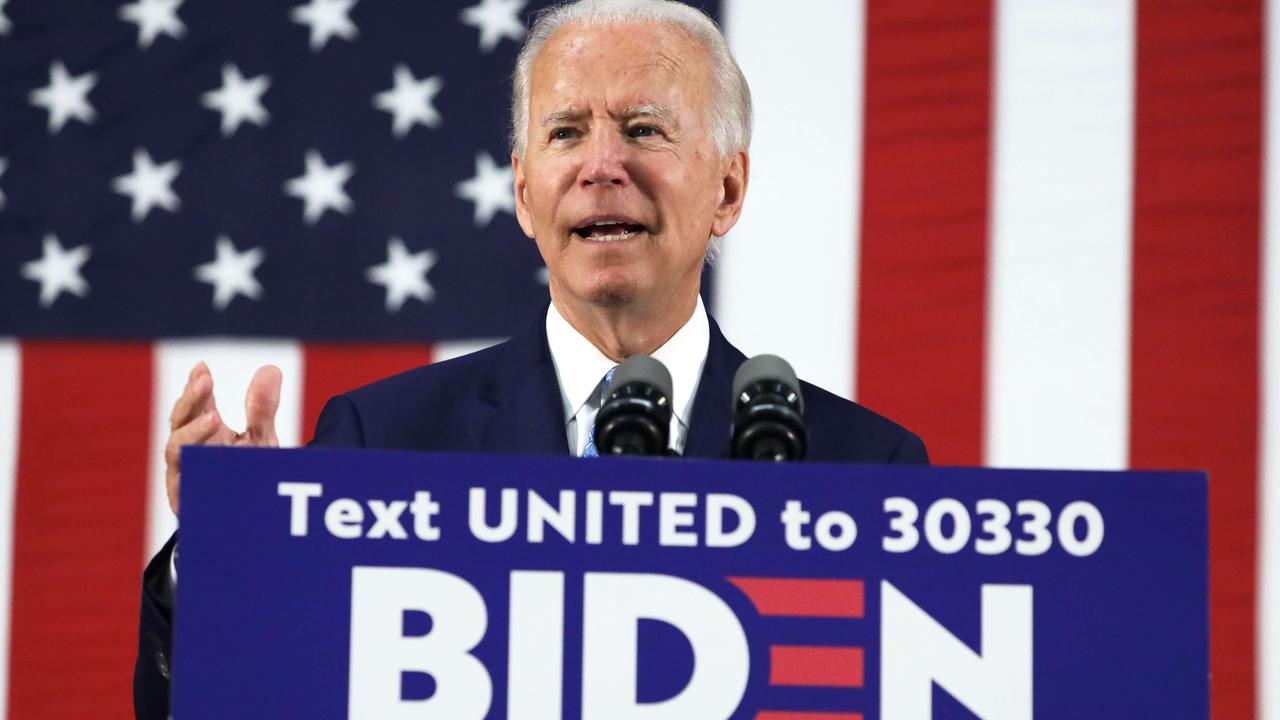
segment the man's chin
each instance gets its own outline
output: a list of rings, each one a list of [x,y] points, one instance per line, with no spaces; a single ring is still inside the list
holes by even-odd
[[[579,295],[590,304],[602,308],[614,308],[623,307],[637,301],[643,293],[640,284],[636,282],[636,278],[629,272],[599,272]]]
[[[596,289],[587,296],[590,303],[598,307],[607,308],[616,308],[628,305],[635,301],[637,294],[633,288],[614,286],[607,286]]]
[[[625,268],[614,267],[581,274],[576,278],[563,278],[568,281],[558,283],[552,278],[552,288],[558,287],[566,299],[573,298],[582,303],[602,309],[616,309],[642,301],[646,295],[645,286],[637,275]]]

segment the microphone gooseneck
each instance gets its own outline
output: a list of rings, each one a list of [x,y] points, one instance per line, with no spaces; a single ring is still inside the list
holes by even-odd
[[[807,452],[807,428],[803,417],[804,402],[797,376],[789,363],[776,355],[757,355],[744,362],[735,374],[732,385],[734,419],[731,438],[731,454],[734,458],[775,461],[802,460]]]
[[[667,455],[672,412],[671,406],[672,382],[670,373],[660,361],[645,355],[627,357],[618,365],[610,385],[610,391],[595,418],[595,441],[601,455]]]

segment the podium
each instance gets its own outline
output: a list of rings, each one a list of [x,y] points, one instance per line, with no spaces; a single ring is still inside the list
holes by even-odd
[[[180,569],[174,630],[173,715],[176,720],[207,718],[621,719],[863,720],[1208,717],[1207,478],[1200,473],[1033,471],[651,459],[431,454],[330,450],[192,449],[183,450]]]

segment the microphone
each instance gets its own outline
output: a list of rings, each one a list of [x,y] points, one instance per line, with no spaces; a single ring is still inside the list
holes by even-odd
[[[672,411],[671,407],[672,381],[670,373],[661,362],[647,355],[637,355],[626,358],[617,367],[610,385],[610,391],[595,418],[595,440],[599,455],[667,455]]]
[[[734,419],[732,431],[731,457],[743,459],[780,461],[804,459],[807,448],[807,429],[803,418],[804,404],[798,379],[792,367],[779,356],[765,354],[756,356],[744,362],[736,372],[732,383]]]

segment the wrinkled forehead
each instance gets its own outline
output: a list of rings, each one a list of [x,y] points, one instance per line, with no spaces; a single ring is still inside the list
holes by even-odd
[[[710,66],[706,50],[681,27],[663,23],[639,22],[589,24],[574,22],[563,25],[554,32],[537,56],[531,72],[531,105],[545,110],[586,103],[604,97],[608,102],[626,105],[654,104],[701,109],[710,93]]]

